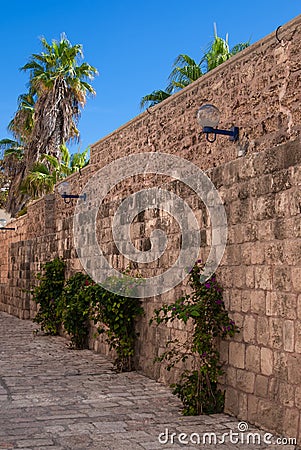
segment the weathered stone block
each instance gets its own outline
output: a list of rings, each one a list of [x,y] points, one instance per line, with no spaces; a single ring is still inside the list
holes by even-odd
[[[229,347],[229,364],[237,368],[242,368],[242,370],[245,366],[245,344],[238,342],[230,342]]]
[[[290,320],[284,320],[283,329],[283,347],[285,351],[292,352],[294,351],[295,342],[294,329],[294,321]]]
[[[252,394],[248,394],[248,416],[247,418],[250,423],[257,423],[258,419],[258,410],[259,398],[256,396]]]
[[[285,241],[284,246],[284,252],[286,264],[290,265],[291,266],[300,266],[301,264],[301,242],[300,238],[298,239],[294,239],[289,241]]]
[[[295,404],[296,406],[300,411],[301,407],[301,386],[297,386],[295,392]]]
[[[268,376],[272,375],[273,371],[273,363],[274,361],[273,356],[273,352],[271,349],[264,347],[262,347],[261,350],[261,371],[263,375],[267,375]]]
[[[251,312],[253,313],[262,315],[265,314],[266,304],[266,299],[265,301],[266,296],[268,293],[266,295],[265,291],[257,290],[253,290],[250,295],[251,299]]]
[[[269,325],[268,318],[264,317],[258,317],[257,319],[256,336],[256,340],[258,344],[267,345],[269,341]]]
[[[266,298],[266,309],[267,315],[271,316],[275,316],[282,317],[290,319],[295,319],[297,314],[296,310],[297,306],[297,298],[296,294],[293,294],[285,292],[268,292]]]
[[[227,385],[231,386],[235,388],[236,386],[236,375],[237,369],[233,367],[229,366],[227,368],[226,375],[226,379]]]
[[[288,355],[290,355],[286,352],[280,351],[274,351],[274,375],[280,380],[287,381],[288,379]]]
[[[254,391],[255,374],[246,370],[237,369],[236,379],[237,383],[237,388],[247,393],[253,393]]]
[[[249,288],[254,288],[255,286],[254,268],[255,267],[250,266],[246,266],[245,268],[246,276],[246,287]]]
[[[285,437],[294,438],[298,437],[297,436],[297,432],[299,423],[299,410],[296,408],[286,408],[284,412],[284,416],[282,426],[282,432]]]
[[[275,202],[274,195],[270,194],[268,194],[254,199],[253,200],[253,213],[255,220],[261,220],[270,219],[274,217],[275,213]]]
[[[268,389],[269,378],[265,376],[259,374],[257,375],[256,375],[254,392],[257,396],[265,398],[267,397]]]
[[[252,291],[246,290],[241,290],[242,300],[242,312],[250,312],[251,308],[251,300],[250,298]]]
[[[295,320],[295,352],[300,353],[301,353],[301,323],[298,319],[296,322]]]
[[[266,429],[278,431],[281,427],[283,418],[283,408],[275,402],[268,401],[265,399],[260,399],[258,404],[258,408],[257,410],[258,414],[257,419],[257,423],[261,423]]]
[[[287,357],[288,380],[289,383],[293,384],[300,385],[301,381],[301,355],[290,355],[290,353]]]
[[[250,345],[246,347],[246,369],[253,372],[258,373],[260,372],[260,348],[254,345]]]
[[[283,192],[278,192],[275,197],[275,217],[288,217],[290,214],[290,199],[289,194],[285,191]]]
[[[273,271],[273,286],[274,290],[279,291],[287,291],[291,292],[292,288],[291,277],[291,268],[286,266],[283,266],[279,267],[275,267]]]
[[[254,317],[250,315],[247,315],[245,318],[243,328],[243,338],[244,342],[249,343],[255,343],[256,339],[256,321]]]
[[[238,413],[237,417],[243,419],[244,419],[247,417],[248,413],[248,395],[244,393],[240,392],[239,394],[238,405]]]
[[[272,268],[268,266],[256,266],[255,269],[255,288],[258,289],[267,290],[271,290],[272,286]]]
[[[230,387],[230,388],[227,389],[225,393],[225,412],[228,413],[237,415],[239,410],[238,399],[238,394],[237,390]]]
[[[281,349],[283,346],[283,321],[282,319],[274,318],[270,318],[269,321],[269,331],[270,337],[269,344],[271,348],[276,349]]]
[[[291,272],[291,277],[293,289],[296,292],[301,292],[301,268],[297,267],[292,267]]]
[[[280,383],[279,388],[279,399],[280,401],[284,406],[293,407],[295,403],[295,387],[287,383]]]
[[[253,244],[251,251],[251,264],[254,265],[260,265],[265,263],[265,244],[260,242],[257,242]]]
[[[230,309],[231,311],[240,312],[241,310],[241,292],[240,290],[232,289],[230,297]]]

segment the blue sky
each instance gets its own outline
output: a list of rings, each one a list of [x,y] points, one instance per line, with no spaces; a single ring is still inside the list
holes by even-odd
[[[16,109],[18,95],[26,91],[27,75],[19,71],[20,67],[25,64],[32,53],[37,53],[42,49],[38,38],[43,35],[47,40],[58,39],[64,31],[72,44],[81,43],[84,50],[85,60],[96,67],[100,73],[92,83],[97,92],[96,97],[89,99],[80,119],[79,126],[81,137],[80,146],[81,150],[105,136],[140,113],[139,105],[141,97],[156,89],[165,88],[172,64],[178,54],[186,53],[198,61],[213,37],[213,23],[216,22],[219,36],[224,37],[228,31],[230,46],[249,40],[254,43],[301,13],[301,0],[292,0],[285,2],[278,0],[256,0],[245,2],[241,0],[216,0],[212,2],[200,0],[191,0],[187,2],[176,0],[129,1],[119,0],[53,0],[49,2],[30,0],[22,2],[11,0],[7,2],[1,2],[1,20],[0,33],[2,58],[0,108],[0,139],[8,136],[6,128]]]

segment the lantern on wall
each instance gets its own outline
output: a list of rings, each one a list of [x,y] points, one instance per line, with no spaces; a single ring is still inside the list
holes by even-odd
[[[206,104],[201,106],[197,112],[197,120],[199,124],[200,124],[202,128],[202,132],[206,134],[207,141],[211,143],[215,142],[217,135],[224,135],[229,136],[229,141],[237,141],[239,136],[239,127],[233,127],[229,130],[223,130],[217,128],[220,118],[220,113],[219,109],[215,106],[211,104]],[[214,137],[210,138],[211,134]]]

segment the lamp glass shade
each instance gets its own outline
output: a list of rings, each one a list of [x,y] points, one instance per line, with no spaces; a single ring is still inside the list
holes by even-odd
[[[197,116],[197,120],[199,124],[200,124],[202,128],[207,127],[209,127],[216,128],[219,122],[220,118],[220,112],[218,108],[211,104],[206,104],[202,106],[198,109]]]
[[[6,226],[7,222],[7,220],[3,218],[1,218],[0,221],[0,228],[4,228]]]
[[[67,194],[67,195],[70,194],[70,183],[66,181],[63,182],[58,185],[58,191],[60,195]]]

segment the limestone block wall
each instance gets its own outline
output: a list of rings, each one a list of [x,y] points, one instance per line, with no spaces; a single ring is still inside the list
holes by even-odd
[[[1,267],[0,274],[0,309],[8,313],[26,319],[35,315],[36,306],[31,300],[29,289],[36,283],[35,276],[40,269],[42,264],[56,255],[57,251],[55,229],[55,208],[54,195],[49,195],[29,206],[27,214],[11,222],[8,227],[15,227],[15,230],[7,231],[1,231],[0,242]]]
[[[301,124],[300,97],[301,71],[300,49],[301,27],[301,15],[282,27],[279,32],[282,42],[278,42],[274,33],[254,44],[173,96],[148,110],[92,146],[91,162],[101,168],[121,156],[135,153],[151,151],[165,152],[181,156],[193,162],[203,169],[219,166],[236,158],[238,151],[257,152],[290,140],[294,140],[299,136]],[[240,127],[240,141],[235,146],[225,138],[220,138],[213,144],[207,143],[196,121],[196,110],[204,103],[212,103],[219,108],[221,115],[219,127],[228,129],[234,125]]]
[[[241,333],[230,341],[221,342],[221,355],[225,363],[226,374],[222,382],[226,390],[226,410],[273,432],[301,439],[300,430],[301,393],[300,389],[301,357],[300,331],[301,301],[301,227],[300,223],[301,205],[300,189],[301,177],[300,111],[301,63],[300,52],[301,16],[281,28],[281,44],[272,34],[235,57],[161,104],[144,113],[92,146],[91,163],[79,174],[69,177],[73,192],[81,192],[92,175],[112,161],[120,157],[141,152],[167,152],[190,160],[209,175],[224,201],[228,222],[228,243],[217,274],[225,289],[225,302],[232,316],[241,328]],[[23,318],[33,317],[36,310],[27,290],[35,283],[35,275],[43,263],[59,255],[66,260],[69,274],[82,269],[73,242],[73,227],[74,201],[66,205],[57,192],[31,204],[26,215],[14,221],[15,231],[0,232],[0,309]],[[136,190],[153,186],[167,188],[174,191],[190,205],[199,223],[201,238],[200,258],[205,259],[210,245],[210,219],[203,204],[187,187],[166,177],[141,175],[134,177],[115,187],[103,204],[98,215],[98,235],[108,259],[117,269],[124,269],[128,261],[117,251],[112,239],[111,226],[113,216],[120,201]],[[164,302],[174,301],[186,288],[184,283],[164,295],[143,300],[146,316],[138,325],[140,336],[137,345],[137,366],[146,374],[167,383],[175,379],[182,367],[177,367],[170,373],[152,359],[163,350],[166,340],[175,337],[185,340],[190,332],[177,323],[170,327],[149,327],[148,322],[154,309]],[[146,268],[146,277],[167,269],[175,259],[181,242],[180,231],[172,216],[150,209],[135,218],[131,231],[132,240],[139,249],[148,249],[150,231],[158,227],[168,230],[170,244],[158,262]],[[206,102],[213,102],[222,112],[221,127],[230,128],[233,124],[240,127],[240,140],[236,145],[221,137],[213,144],[207,143],[196,122],[197,107]],[[91,339],[91,348],[109,354],[105,343]],[[246,155],[238,159],[237,151],[246,151]]]
[[[226,164],[221,172],[213,170],[211,174],[223,197],[227,211],[229,236],[227,248],[219,272],[224,287],[226,304],[233,318],[241,328],[241,332],[230,341],[221,343],[221,354],[228,365],[225,379],[226,391],[226,406],[227,410],[249,421],[286,436],[295,437],[300,431],[301,336],[300,332],[301,304],[301,287],[300,283],[301,255],[300,187],[301,179],[301,143],[298,139],[295,143],[287,144]]]

